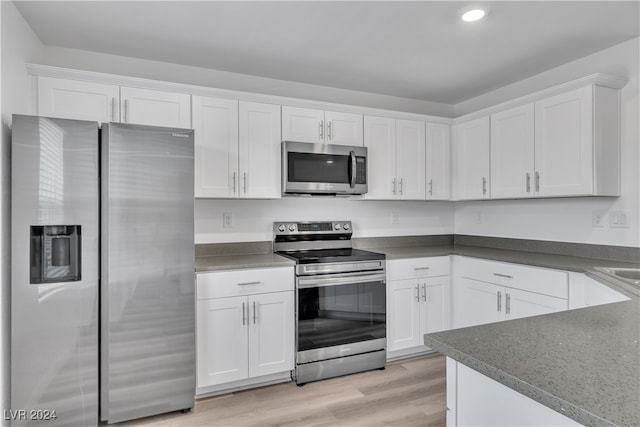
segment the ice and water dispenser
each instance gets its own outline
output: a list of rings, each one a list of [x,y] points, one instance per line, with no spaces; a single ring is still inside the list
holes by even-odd
[[[30,227],[31,251],[30,284],[36,284],[75,281],[81,280],[81,225],[42,225]]]

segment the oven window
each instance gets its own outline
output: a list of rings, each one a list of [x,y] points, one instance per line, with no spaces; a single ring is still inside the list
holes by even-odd
[[[350,166],[349,161],[349,156],[339,155],[317,154],[290,152],[288,155],[288,180],[291,182],[308,182],[331,183],[349,183],[349,170]]]
[[[386,337],[386,288],[384,281],[331,286],[298,289],[298,351],[302,351],[377,339]]]

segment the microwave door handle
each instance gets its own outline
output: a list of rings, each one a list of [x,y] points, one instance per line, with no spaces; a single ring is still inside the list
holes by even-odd
[[[350,157],[351,166],[350,187],[353,188],[355,187],[356,177],[356,169],[357,165],[355,153],[354,151],[350,151],[349,157]]]

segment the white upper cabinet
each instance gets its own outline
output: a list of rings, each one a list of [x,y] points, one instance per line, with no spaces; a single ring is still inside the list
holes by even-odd
[[[40,76],[38,80],[38,115],[48,117],[105,122],[120,122],[119,102],[120,96],[120,86],[97,83]]]
[[[281,197],[280,170],[281,161],[280,152],[280,107],[276,105],[197,96],[193,96],[193,125],[195,132],[195,197],[200,198],[277,198]]]
[[[497,199],[502,198],[521,198],[532,197],[535,191],[534,186],[535,173],[534,166],[534,103],[525,105],[491,115],[491,141],[490,145],[491,159],[491,198]]]
[[[191,128],[191,114],[190,95],[188,94],[127,87],[121,87],[120,90],[121,97],[120,101],[122,114],[121,121],[125,123],[130,123],[168,127],[187,128]]]
[[[538,195],[547,197],[552,196],[606,195],[611,196],[619,196],[619,157],[620,153],[619,130],[619,90],[593,85],[586,87],[536,102],[535,109],[535,137],[536,153],[535,158],[537,179]]]
[[[282,140],[315,143],[328,143],[342,145],[363,146],[363,116],[359,114],[336,112],[286,106],[282,106]]]
[[[488,116],[458,124],[453,126],[453,180],[454,184],[453,199],[458,200],[489,199],[490,195],[489,181],[490,173],[490,120]]]
[[[215,198],[238,197],[238,121],[238,101],[198,96],[193,96],[193,127],[195,131],[195,151],[194,155],[195,163],[194,173],[195,177],[195,198]]]
[[[396,163],[397,193],[398,199],[409,200],[424,200],[426,184],[425,175],[425,123],[420,121],[400,120],[396,120]]]
[[[279,105],[239,101],[239,176],[241,180],[239,191],[241,197],[252,198],[281,198],[281,114]]]
[[[368,191],[365,197],[369,199],[382,199],[425,200],[425,129],[424,122],[404,120],[398,120],[379,117],[365,116],[365,145],[368,149]]]
[[[450,191],[450,126],[446,124],[430,123],[426,123],[426,166],[425,170],[426,176],[426,200],[449,200],[451,196]]]
[[[618,90],[591,85],[579,89],[547,98],[522,106],[499,112],[491,116],[491,198],[559,197],[564,196],[619,195],[619,105]]]

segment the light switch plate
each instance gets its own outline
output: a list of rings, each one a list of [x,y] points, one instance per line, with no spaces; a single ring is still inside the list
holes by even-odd
[[[595,227],[604,227],[606,226],[605,222],[605,218],[606,212],[603,210],[593,210],[592,213],[592,226]]]
[[[609,217],[609,226],[612,228],[630,228],[629,224],[630,216],[630,211],[611,211]]]

